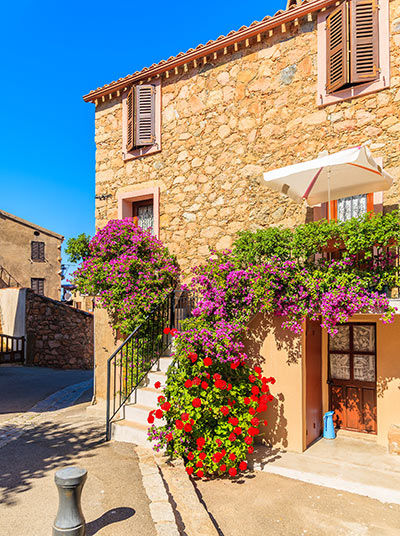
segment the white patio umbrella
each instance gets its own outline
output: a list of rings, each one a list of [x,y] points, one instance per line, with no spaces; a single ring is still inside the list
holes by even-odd
[[[310,207],[326,202],[330,201],[361,194],[365,194],[389,189],[392,184],[393,179],[375,160],[366,146],[358,146],[329,155],[264,173],[264,179],[267,186],[285,194],[297,202],[305,201]]]

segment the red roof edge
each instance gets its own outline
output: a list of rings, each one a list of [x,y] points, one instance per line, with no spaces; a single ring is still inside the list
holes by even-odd
[[[234,44],[238,42],[255,36],[282,24],[287,23],[311,13],[328,7],[338,1],[336,0],[304,0],[301,5],[294,6],[285,11],[280,10],[272,17],[267,16],[260,22],[255,21],[251,25],[243,27],[237,31],[233,31],[226,35],[210,41],[205,45],[199,45],[194,49],[190,49],[185,53],[182,52],[166,60],[162,60],[158,63],[113,82],[98,88],[83,96],[84,102],[93,102],[99,98],[119,90],[123,90],[128,85],[141,80],[150,78],[183,65]]]

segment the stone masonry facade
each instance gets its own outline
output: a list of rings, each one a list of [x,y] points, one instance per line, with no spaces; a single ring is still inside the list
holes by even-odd
[[[122,135],[123,95],[98,101],[95,114],[96,168],[96,205],[96,227],[101,228],[111,219],[118,219],[118,196],[128,192],[159,187],[160,238],[177,257],[184,274],[207,258],[212,250],[230,248],[239,231],[279,225],[291,227],[313,219],[312,211],[265,187],[262,178],[263,172],[315,158],[323,151],[331,153],[366,143],[375,157],[382,157],[384,166],[395,179],[392,189],[384,193],[384,207],[398,206],[400,167],[400,0],[391,0],[390,6],[391,86],[385,90],[322,107],[317,106],[317,14],[313,14],[275,29],[271,35],[263,34],[260,41],[253,39],[209,56],[204,60],[161,75],[162,107],[161,151],[136,159],[124,160]],[[101,377],[97,389],[100,396],[104,393],[105,380],[103,371],[107,355],[113,348],[112,335],[106,336],[107,321],[103,311],[96,311],[96,361]]]
[[[122,97],[99,103],[96,109],[96,195],[112,194],[108,199],[96,202],[96,222],[98,227],[104,226],[107,221],[118,217],[117,194],[156,186],[160,187],[160,239],[176,254],[184,271],[204,260],[213,248],[220,249],[229,248],[238,231],[277,225],[292,226],[306,221],[310,216],[303,207],[261,185],[263,172],[317,157],[320,152],[326,150],[331,153],[366,142],[375,157],[383,157],[385,168],[397,178],[400,172],[399,134],[400,130],[400,56],[398,49],[400,42],[400,0],[390,1],[391,59],[391,89],[320,108],[316,104],[317,80],[317,26],[316,17],[287,25],[285,34],[278,28],[272,37],[264,37],[260,43],[240,44],[237,52],[219,55],[205,64],[162,77],[162,148],[159,153],[128,161],[123,161],[122,130]],[[392,205],[398,202],[398,180],[385,195],[385,204]]]
[[[93,315],[89,313],[70,307],[60,302],[36,294],[27,288],[26,299],[26,315],[25,320],[27,339],[27,364],[65,369],[91,369],[93,365],[94,346],[93,339]]]

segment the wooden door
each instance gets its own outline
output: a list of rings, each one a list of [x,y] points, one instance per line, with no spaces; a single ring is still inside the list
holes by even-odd
[[[360,432],[377,434],[376,403],[376,323],[347,323],[338,327],[338,334],[329,337],[329,378],[330,406],[335,412],[334,418],[336,427]]]
[[[307,319],[306,326],[306,421],[306,443],[307,447],[322,434],[322,382],[321,378],[322,368],[321,344],[322,336],[321,326],[319,321],[312,321]]]

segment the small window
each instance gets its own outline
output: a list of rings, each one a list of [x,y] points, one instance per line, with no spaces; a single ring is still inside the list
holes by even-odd
[[[37,262],[45,262],[45,242],[33,241],[31,243],[31,260]]]
[[[339,221],[346,221],[363,215],[374,210],[373,198],[373,194],[362,194],[354,196],[339,199],[336,201],[331,202],[331,219]]]
[[[35,293],[40,295],[44,295],[44,281],[46,281],[42,278],[31,278],[31,288]]]
[[[153,200],[148,199],[143,201],[135,202],[132,203],[132,216],[137,219],[137,225],[145,230],[150,229],[154,234],[154,217]]]
[[[124,159],[136,158],[142,156],[153,153],[161,149],[161,89],[160,80],[150,84],[143,84],[132,86],[128,91],[123,98],[123,145]]]
[[[338,5],[325,13],[319,12],[318,20],[318,104],[323,105],[332,103],[385,89],[390,86],[389,43],[389,12],[388,0],[345,0]]]

